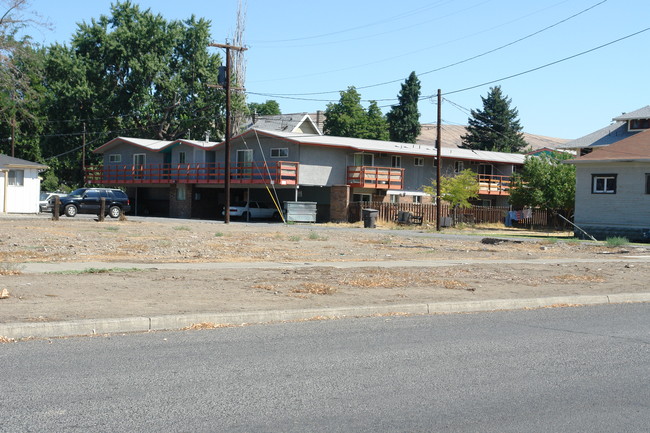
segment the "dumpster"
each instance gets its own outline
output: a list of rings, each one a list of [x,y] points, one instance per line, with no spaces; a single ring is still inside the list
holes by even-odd
[[[363,209],[362,211],[362,215],[364,223],[364,228],[375,228],[376,226],[376,222],[379,212],[378,210],[374,209]]]

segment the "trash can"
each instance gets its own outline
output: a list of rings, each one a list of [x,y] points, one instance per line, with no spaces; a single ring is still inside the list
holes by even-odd
[[[376,220],[378,216],[379,211],[375,209],[364,209],[363,208],[362,213],[364,224],[364,228],[376,228]]]

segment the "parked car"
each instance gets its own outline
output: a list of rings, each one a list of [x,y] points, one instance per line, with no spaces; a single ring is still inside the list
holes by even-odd
[[[130,201],[126,193],[118,189],[100,188],[81,188],[72,192],[68,195],[60,199],[60,207],[59,212],[69,217],[73,217],[79,214],[99,214],[101,203],[101,198],[105,198],[105,208],[106,214],[113,218],[118,218],[121,214],[130,211]],[[52,198],[49,202],[53,202]]]
[[[39,200],[39,208],[40,212],[51,212],[52,208],[52,204],[55,196],[64,197],[68,195],[61,192],[41,192]],[[49,200],[52,199],[52,202]]]
[[[254,219],[279,219],[280,215],[276,208],[265,203],[254,201],[248,202],[237,202],[230,206],[230,217],[240,217],[245,220]],[[221,214],[225,216],[225,209]]]

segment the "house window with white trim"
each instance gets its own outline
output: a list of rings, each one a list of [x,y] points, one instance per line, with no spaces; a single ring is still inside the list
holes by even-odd
[[[121,161],[121,154],[110,154],[109,153],[108,158],[109,163],[120,163]]]
[[[399,196],[395,194],[391,194],[389,198],[390,203],[397,204],[395,203],[399,203]]]
[[[24,186],[24,170],[9,170],[8,175],[8,185],[11,186]]]
[[[394,168],[401,168],[401,156],[393,155],[391,158],[391,167]]]
[[[288,149],[289,148],[272,148],[270,152],[271,158],[287,158],[289,154]]]
[[[181,151],[180,153],[179,151],[179,164],[185,164],[186,162],[186,153],[185,151]]]
[[[414,195],[413,198],[413,203],[417,204],[421,204],[422,202],[422,196],[418,195]]]
[[[454,166],[454,171],[455,173],[459,173],[463,171],[464,169],[464,162],[462,161],[455,161]]]
[[[424,166],[424,158],[422,157],[415,157],[414,160],[414,166]]]
[[[615,194],[617,186],[616,183],[617,178],[617,174],[592,174],[592,194]]]
[[[353,202],[370,202],[371,200],[371,195],[369,194],[353,194]]]
[[[374,155],[369,153],[355,153],[354,156],[354,165],[357,166],[374,166]]]

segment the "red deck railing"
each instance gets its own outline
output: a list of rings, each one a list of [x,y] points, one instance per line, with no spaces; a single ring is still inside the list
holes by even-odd
[[[182,183],[205,184],[223,184],[225,180],[225,166],[221,163],[191,163],[187,164],[165,164],[89,166],[85,168],[85,183],[118,185],[125,184],[159,184]],[[231,165],[230,181],[234,184],[262,184],[273,183],[279,185],[298,185],[298,162],[279,161],[271,164],[254,162],[250,163],[235,163]]]
[[[403,189],[404,181],[404,169],[400,168],[377,167],[365,166],[348,166],[347,175],[347,184],[352,187],[357,187],[381,189],[394,189],[399,190]]]
[[[484,175],[478,174],[479,189],[479,193],[489,195],[509,195],[509,191],[511,187],[511,176],[493,175]]]

